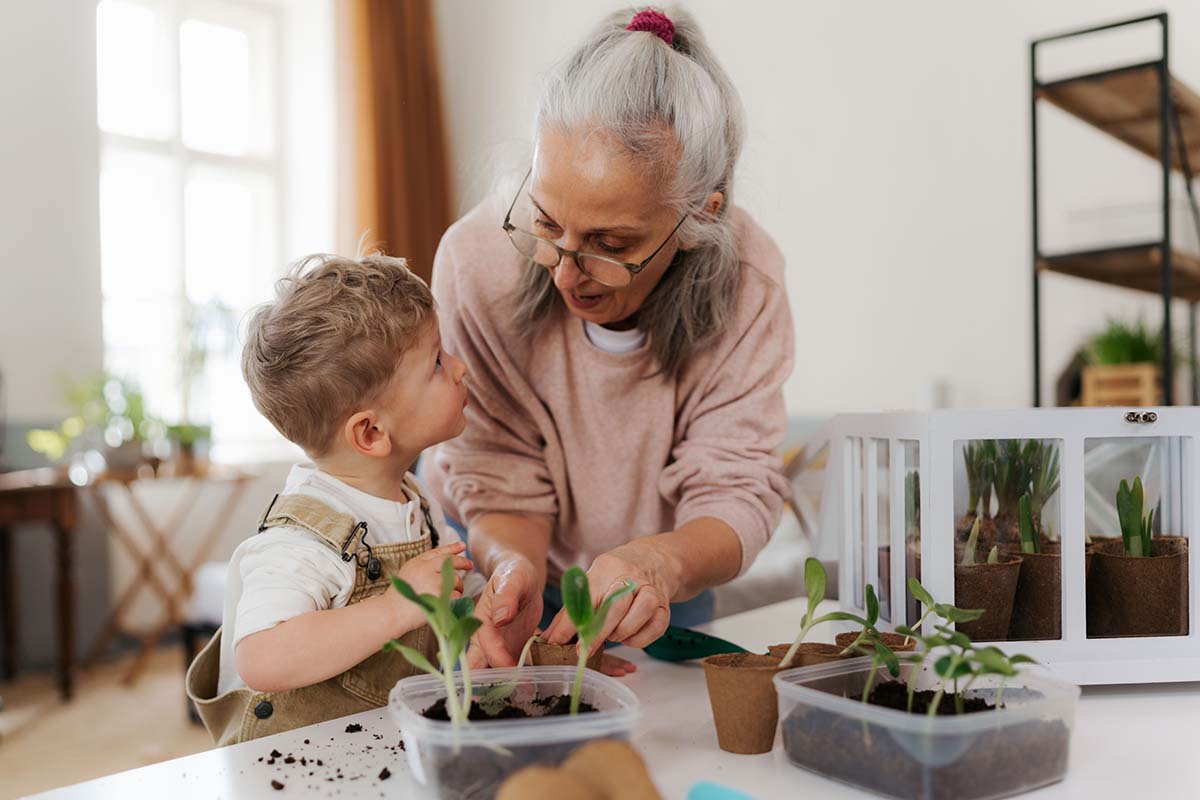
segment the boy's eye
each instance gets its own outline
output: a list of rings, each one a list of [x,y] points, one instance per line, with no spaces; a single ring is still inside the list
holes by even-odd
[[[436,358],[435,363],[435,369],[440,369],[442,366],[442,357],[440,351]]]

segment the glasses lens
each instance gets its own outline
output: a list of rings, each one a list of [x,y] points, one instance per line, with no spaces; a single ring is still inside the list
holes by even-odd
[[[589,255],[580,255],[578,262],[580,270],[599,283],[612,287],[620,287],[628,285],[632,279],[632,275],[626,267],[617,263],[600,257]]]
[[[519,252],[541,266],[552,267],[558,263],[559,257],[558,252],[545,240],[541,238],[517,229],[513,229],[508,232],[510,240]]]

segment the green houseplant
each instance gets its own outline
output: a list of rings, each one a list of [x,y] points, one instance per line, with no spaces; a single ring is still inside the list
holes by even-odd
[[[1134,478],[1132,486],[1124,479],[1120,482],[1115,499],[1121,537],[1096,540],[1092,547],[1092,567],[1088,575],[1087,610],[1088,637],[1185,635],[1188,630],[1188,540],[1178,536],[1154,536],[1154,527],[1158,519],[1154,509],[1146,510],[1146,494],[1140,476]]]

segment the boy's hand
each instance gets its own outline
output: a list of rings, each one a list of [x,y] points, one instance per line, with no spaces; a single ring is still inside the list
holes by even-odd
[[[462,555],[466,548],[465,543],[456,542],[433,549],[406,561],[395,576],[408,583],[418,594],[440,595],[442,563],[449,557],[456,571],[469,571],[474,568],[472,562]],[[425,621],[419,608],[399,594],[392,586],[384,596],[397,614],[403,633],[420,626]],[[463,577],[456,574],[454,597],[460,597],[463,589]]]

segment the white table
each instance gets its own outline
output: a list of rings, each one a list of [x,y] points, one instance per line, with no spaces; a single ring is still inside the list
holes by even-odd
[[[38,798],[203,798],[248,799],[302,796],[348,798],[408,797],[416,795],[394,725],[383,708],[246,743],[160,763],[42,794]],[[1064,782],[1027,795],[1038,800],[1122,798],[1200,798],[1200,683],[1086,689],[1078,708],[1068,777]],[[625,680],[642,701],[644,717],[634,742],[653,768],[654,779],[666,798],[681,798],[700,779],[717,782],[757,797],[861,798],[871,796],[792,767],[781,760],[780,751],[762,756],[733,756],[718,749],[702,670],[698,664],[674,665],[656,661],[635,650],[628,654],[640,670]],[[758,651],[789,637],[803,611],[799,601],[790,601],[718,620],[706,627],[708,631]],[[296,763],[265,763],[271,750],[294,755]],[[384,782],[377,778],[385,766],[393,775]],[[351,723],[363,725],[360,733],[345,733]],[[284,784],[283,790],[272,789],[272,779]],[[830,632],[818,630],[813,639],[824,638]],[[311,763],[301,767],[301,756]]]

